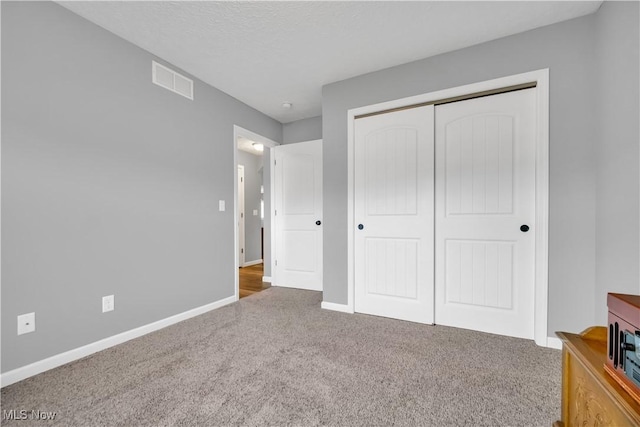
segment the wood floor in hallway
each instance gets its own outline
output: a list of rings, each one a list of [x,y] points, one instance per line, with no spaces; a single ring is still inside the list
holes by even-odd
[[[239,268],[239,294],[240,298],[246,297],[270,287],[270,284],[262,281],[263,273],[264,271],[263,264],[259,264],[247,267]]]

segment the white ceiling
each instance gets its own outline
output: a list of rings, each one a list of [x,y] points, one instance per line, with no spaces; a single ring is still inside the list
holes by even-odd
[[[59,3],[63,6],[150,52],[275,119],[284,123],[321,114],[321,89],[323,85],[355,76],[424,58],[595,12],[602,1],[445,2],[435,1],[359,1],[345,2],[323,1],[213,1],[179,2],[152,1],[134,2],[109,1],[105,2],[81,1]],[[293,109],[282,108],[282,102],[292,102]]]
[[[264,151],[259,151],[256,149],[254,145],[253,146],[254,142],[244,137],[240,136],[237,139],[237,148],[241,150],[257,156],[262,156]],[[263,149],[264,150],[264,146]]]

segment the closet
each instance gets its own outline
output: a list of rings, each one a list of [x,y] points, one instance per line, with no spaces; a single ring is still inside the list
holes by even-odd
[[[353,241],[354,309],[358,312],[429,324],[433,323],[530,339],[534,337],[536,193],[536,88],[528,88],[463,100],[404,108],[354,119]]]

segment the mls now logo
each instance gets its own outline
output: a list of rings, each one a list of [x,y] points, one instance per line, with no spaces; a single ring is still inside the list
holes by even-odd
[[[12,409],[10,410],[2,410],[2,418],[5,420],[54,420],[57,414],[56,412],[43,411],[37,410],[30,410],[32,411]]]

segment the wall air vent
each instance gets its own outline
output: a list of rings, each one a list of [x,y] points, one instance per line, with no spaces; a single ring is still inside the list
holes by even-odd
[[[193,80],[189,79],[182,75],[152,60],[152,79],[153,83],[192,100],[194,99]]]

